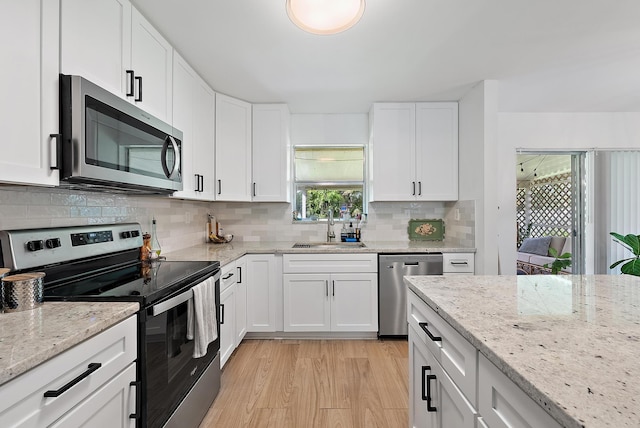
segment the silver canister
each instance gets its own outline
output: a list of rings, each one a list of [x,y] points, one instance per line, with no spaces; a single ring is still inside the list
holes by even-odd
[[[2,312],[16,312],[34,309],[42,304],[43,300],[43,281],[45,274],[42,272],[31,272],[33,273],[16,274],[3,277],[1,281],[1,300]]]

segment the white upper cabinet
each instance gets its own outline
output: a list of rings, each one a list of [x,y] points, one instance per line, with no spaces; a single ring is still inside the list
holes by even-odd
[[[173,86],[173,126],[183,131],[182,150],[182,166],[183,190],[173,194],[179,198],[213,201],[215,197],[214,186],[214,149],[215,127],[215,93],[197,74],[184,59],[174,52]]]
[[[254,104],[252,115],[253,130],[252,135],[252,155],[253,163],[252,167],[253,177],[251,192],[253,202],[290,202],[290,169],[289,165],[290,139],[289,132],[290,114],[286,104]]]
[[[251,115],[252,109],[251,104],[222,94],[216,94],[215,123],[215,162],[216,184],[216,201],[251,201],[251,167],[252,163],[251,148]]]
[[[132,7],[131,44],[131,68],[134,72],[135,94],[134,102],[144,110],[167,122],[172,124],[172,84],[173,48],[136,9]]]
[[[371,201],[435,201],[458,200],[458,105],[454,102],[426,102],[424,103],[375,103],[370,114],[371,128],[370,155],[371,159],[370,174]]]
[[[102,87],[134,103],[149,113],[169,123],[172,121],[172,62],[173,50],[171,46],[127,0],[106,0],[98,1],[76,0],[61,0],[60,23],[61,69],[61,73],[80,75]]]
[[[59,31],[59,1],[22,0],[18,1],[4,1],[0,3],[0,37],[3,41],[0,45],[0,55],[4,61],[0,71],[0,116],[2,120],[2,156],[0,160],[0,182],[55,186],[59,181],[58,171],[50,169],[56,165],[56,139],[49,135],[58,133],[59,125],[58,115]]]

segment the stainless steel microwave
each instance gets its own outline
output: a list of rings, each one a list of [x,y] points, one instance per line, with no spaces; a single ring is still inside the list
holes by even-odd
[[[74,187],[125,192],[131,191],[142,193],[169,194],[182,189],[181,164],[182,133],[168,124],[148,114],[136,106],[79,76],[60,75],[60,169],[62,182]]]

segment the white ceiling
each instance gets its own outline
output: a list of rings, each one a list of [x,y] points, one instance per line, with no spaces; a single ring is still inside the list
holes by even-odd
[[[345,32],[330,36],[311,35],[300,30],[289,21],[283,0],[131,0],[215,90],[252,102],[287,102],[293,113],[365,113],[374,101],[458,100],[479,81],[493,78],[500,82],[499,106],[502,111],[640,111],[640,0],[369,0],[361,22]]]

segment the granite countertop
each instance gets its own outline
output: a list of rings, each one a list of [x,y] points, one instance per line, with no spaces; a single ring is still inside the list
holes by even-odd
[[[167,260],[219,261],[223,265],[232,262],[246,254],[323,253],[334,253],[338,252],[353,253],[419,253],[440,252],[453,253],[458,252],[475,253],[475,248],[463,247],[457,245],[446,241],[363,241],[366,247],[306,248],[292,248],[295,242],[284,241],[262,242],[232,242],[224,244],[203,243],[184,249],[166,253]]]
[[[46,302],[32,310],[9,313],[0,313],[0,385],[10,380],[79,343],[103,331],[134,314],[139,310],[138,303],[128,302],[124,303],[104,302],[91,303],[85,302]]]
[[[523,390],[550,413],[562,425],[568,427],[640,427],[640,368],[638,364],[640,353],[640,278],[626,275],[604,276],[569,276],[534,275],[530,276],[505,276],[405,277],[409,287]]]

